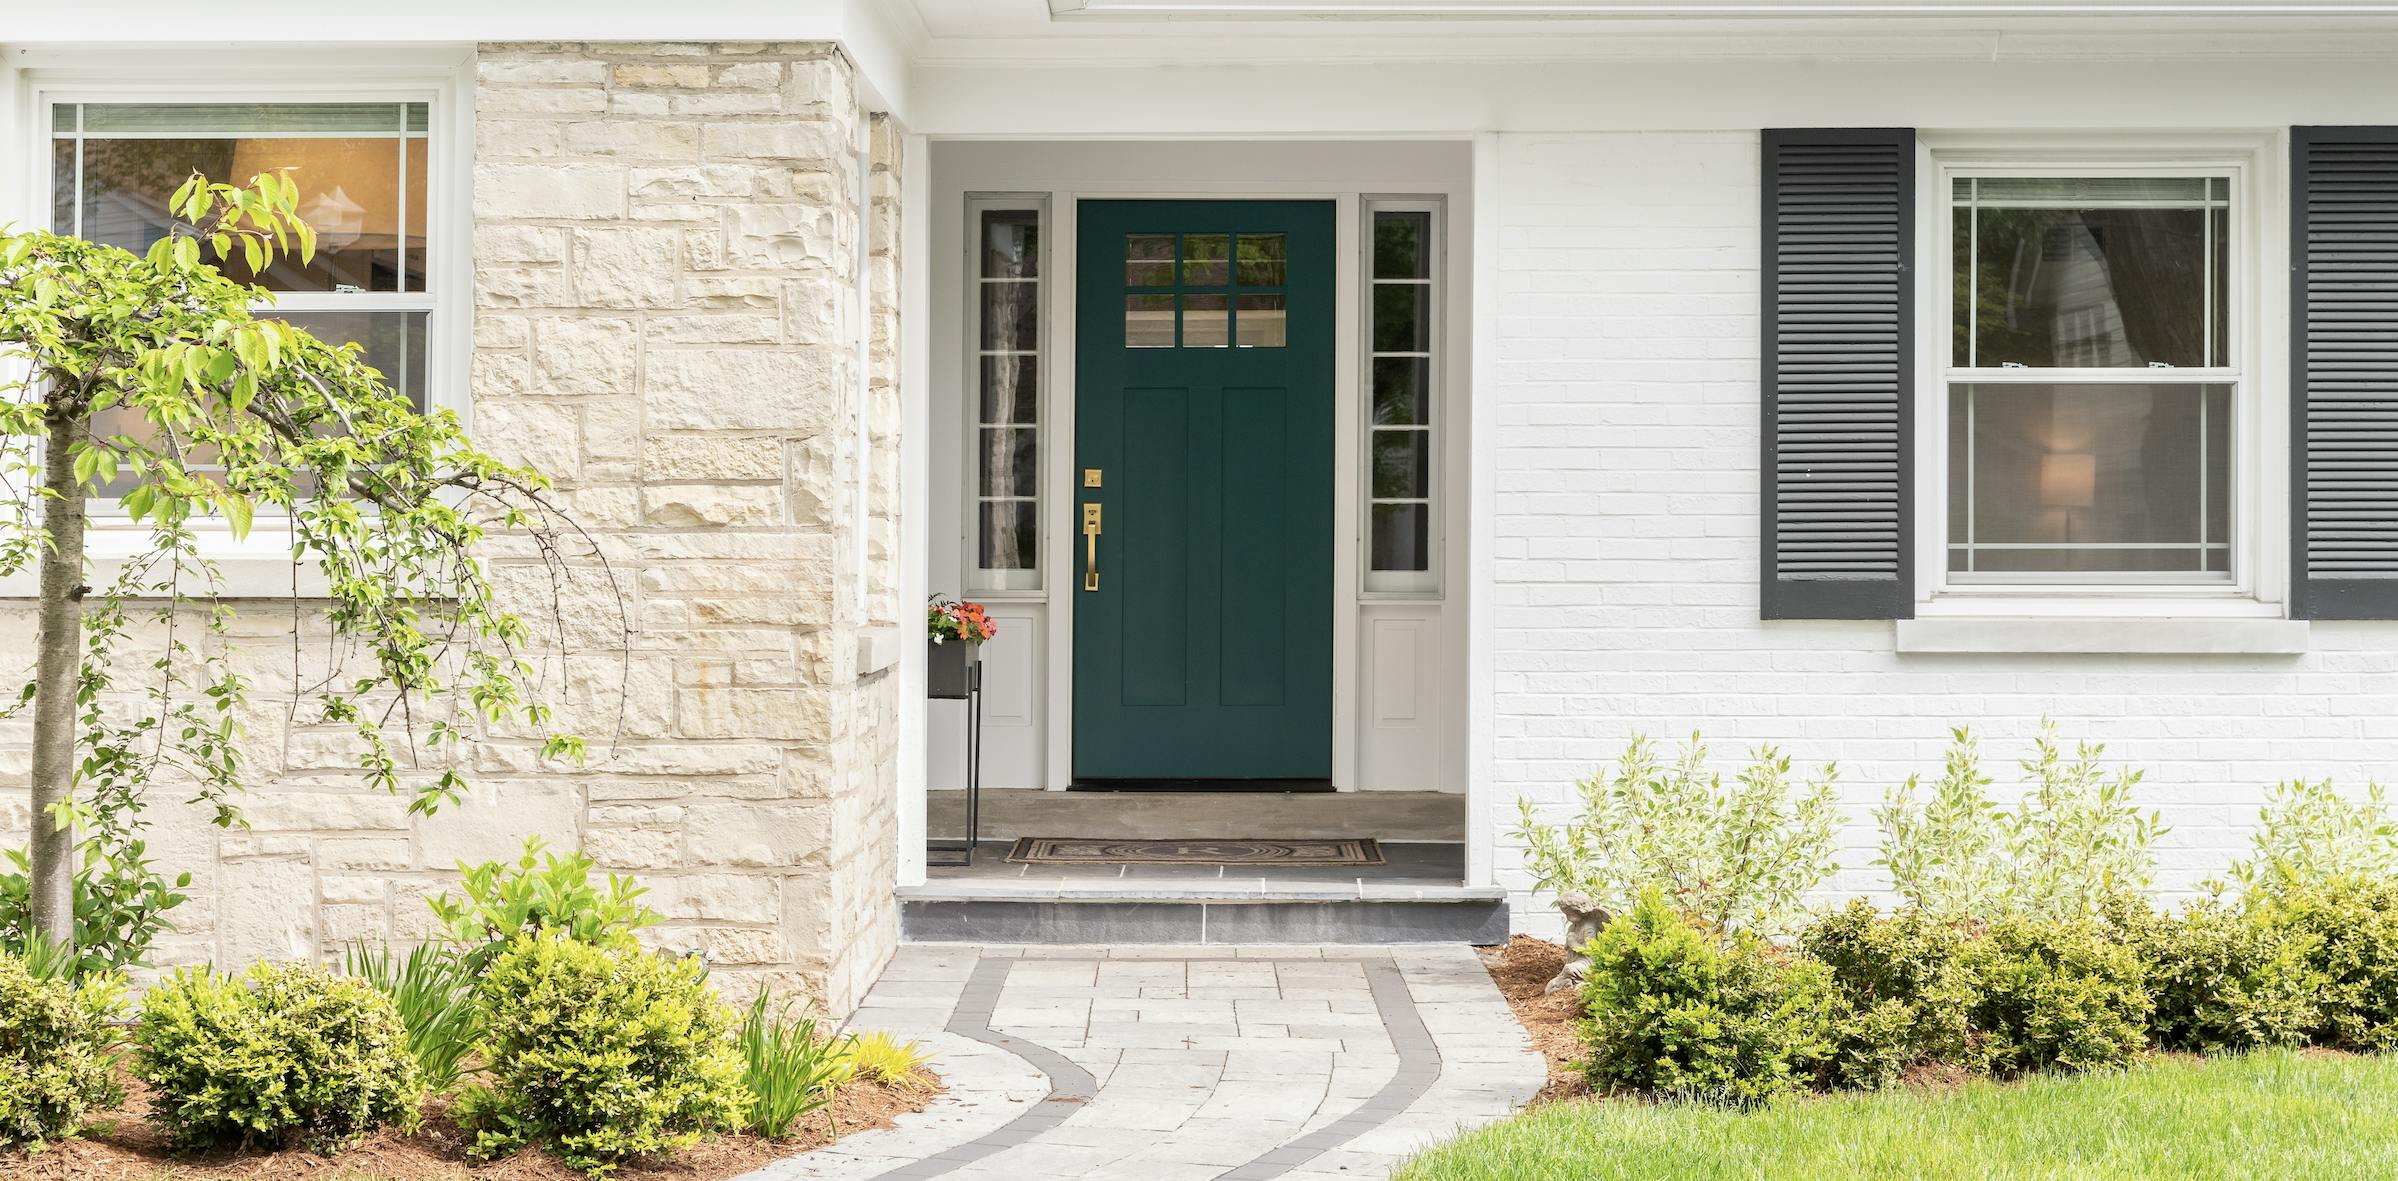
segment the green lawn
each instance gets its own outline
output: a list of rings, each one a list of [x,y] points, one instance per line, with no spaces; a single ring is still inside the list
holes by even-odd
[[[1771,1110],[1745,1114],[1692,1106],[1610,1101],[1554,1105],[1503,1124],[1477,1130],[1423,1154],[1397,1173],[1397,1181],[1523,1181],[1542,1178],[1808,1181],[1874,1178],[2068,1179],[2315,1178],[2362,1181],[2398,1171],[2398,1057],[2319,1057],[2263,1053],[2245,1057],[2161,1061],[2106,1075],[2040,1078],[2013,1085],[1976,1083],[1955,1091],[1858,1094],[1793,1101]]]

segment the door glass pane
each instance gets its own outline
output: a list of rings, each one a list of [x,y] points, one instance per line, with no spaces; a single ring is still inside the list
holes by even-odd
[[[989,352],[1032,352],[1038,350],[1039,302],[1038,286],[1029,283],[987,282],[980,285],[982,309],[982,347]]]
[[[980,493],[988,497],[1033,497],[1037,489],[1037,431],[1029,428],[984,427],[981,431]]]
[[[987,423],[1033,424],[1038,419],[1038,357],[1030,355],[1004,357],[983,357],[982,362],[980,421]]]
[[[2189,367],[2227,364],[2221,328],[2228,274],[2228,213],[2205,178],[2098,177],[2094,178],[1967,178],[1957,181],[1954,246],[1959,284],[1956,307],[1956,364],[1977,367]]]
[[[1428,570],[1428,506],[1421,504],[1374,504],[1371,511],[1371,567],[1376,570],[1417,572]]]
[[[986,570],[1032,570],[1037,568],[1037,511],[1033,501],[985,501],[980,506],[978,566]]]
[[[1129,287],[1164,287],[1174,285],[1174,263],[1175,237],[1170,234],[1130,234],[1126,240],[1126,282]]]
[[[1391,211],[1377,213],[1374,220],[1373,277],[1383,279],[1428,277],[1429,253],[1427,249],[1430,215],[1429,211]]]
[[[1372,365],[1374,421],[1377,425],[1421,424],[1428,421],[1426,394],[1430,361],[1424,357],[1376,357]]]
[[[1175,296],[1165,294],[1135,294],[1126,296],[1125,342],[1128,348],[1171,348],[1175,346]]]
[[[1039,256],[1039,211],[1032,209],[986,210],[982,215],[982,276],[986,278],[1029,279],[1038,278]]]
[[[1415,284],[1376,284],[1373,293],[1372,349],[1377,352],[1425,352],[1429,341],[1428,308],[1424,286]]]
[[[1410,430],[1375,430],[1372,439],[1372,497],[1379,499],[1411,499],[1429,497],[1429,448],[1427,431]]]
[[[1243,286],[1282,286],[1286,278],[1286,234],[1243,234],[1237,240],[1237,282]]]
[[[1246,293],[1238,296],[1236,321],[1239,348],[1279,348],[1287,346],[1287,320],[1286,297],[1281,294]]]
[[[1228,347],[1230,340],[1229,299],[1223,295],[1192,294],[1183,296],[1182,345],[1186,348],[1215,348]]]
[[[2191,384],[2025,384],[1967,383],[1951,387],[1951,571],[1990,577],[2116,575],[2210,581],[2229,572],[2232,386]]]
[[[1229,259],[1230,237],[1223,234],[1191,234],[1184,236],[1182,283],[1187,286],[1224,286],[1229,282],[1230,272]]]

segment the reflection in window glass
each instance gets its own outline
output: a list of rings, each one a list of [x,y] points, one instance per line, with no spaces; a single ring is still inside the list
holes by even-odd
[[[1386,571],[1424,571],[1429,569],[1429,505],[1421,503],[1378,503],[1371,506],[1370,548],[1375,560],[1375,569]]]
[[[1040,431],[1043,311],[1043,206],[977,202],[974,255],[979,261],[974,297],[978,312],[976,426],[971,438],[975,535],[973,585],[978,590],[1038,590]]]
[[[1228,297],[1218,294],[1191,294],[1183,296],[1182,346],[1186,348],[1221,348],[1230,346],[1230,310]]]
[[[1276,348],[1287,347],[1287,317],[1286,296],[1282,294],[1245,293],[1237,297],[1236,329],[1238,346],[1244,348]]]
[[[1175,283],[1175,237],[1171,234],[1133,234],[1127,236],[1126,255],[1126,283],[1133,287],[1168,287]]]
[[[1171,348],[1175,346],[1175,296],[1165,294],[1133,294],[1126,297],[1125,345],[1129,348]]]
[[[1027,209],[985,210],[982,216],[983,245],[980,251],[982,277],[1002,279],[1037,279],[1040,258],[1039,211]]]
[[[1372,335],[1375,352],[1423,353],[1428,349],[1430,299],[1428,285],[1416,283],[1379,282],[1374,286]]]
[[[1393,202],[1371,207],[1367,341],[1370,421],[1367,463],[1369,590],[1429,590],[1435,585],[1427,578],[1432,566],[1430,542],[1436,450],[1432,422],[1436,290],[1433,267],[1433,209]]]
[[[1950,392],[1950,569],[1962,575],[2128,575],[2150,578],[2208,579],[2226,576],[2230,569],[2232,386],[2217,384],[1961,383]]]
[[[1392,211],[1377,214],[1374,226],[1373,257],[1373,275],[1376,279],[1427,278],[1429,274],[1429,256],[1426,250],[1430,211]]]
[[[1184,286],[1223,286],[1229,284],[1230,272],[1229,254],[1230,236],[1222,234],[1188,234],[1183,236],[1183,267],[1181,281]]]
[[[1242,234],[1237,239],[1237,282],[1242,286],[1284,286],[1287,271],[1286,236],[1282,234]]]
[[[1373,421],[1377,425],[1426,425],[1429,421],[1426,395],[1429,387],[1429,358],[1421,356],[1375,357],[1372,364]]]

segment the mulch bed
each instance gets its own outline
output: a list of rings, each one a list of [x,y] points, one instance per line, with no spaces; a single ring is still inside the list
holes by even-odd
[[[1525,935],[1516,935],[1506,944],[1479,950],[1487,971],[1525,1029],[1532,1044],[1549,1063],[1549,1079],[1530,1106],[1587,1096],[1591,1091],[1579,1065],[1585,1052],[1575,1027],[1582,1015],[1576,991],[1568,988],[1552,993],[1543,991],[1567,960],[1564,946]]]
[[[385,1131],[328,1158],[300,1148],[271,1152],[219,1152],[178,1158],[168,1151],[160,1134],[141,1117],[146,1106],[138,1082],[127,1080],[128,1102],[115,1111],[97,1116],[83,1139],[52,1145],[38,1153],[0,1152],[0,1178],[34,1181],[251,1181],[268,1178],[338,1178],[342,1181],[578,1181],[585,1175],[537,1149],[487,1164],[470,1163],[463,1152],[471,1139],[447,1117],[446,1104],[430,1104],[423,1127],[414,1136]],[[828,1109],[804,1117],[783,1141],[740,1135],[709,1139],[664,1159],[631,1161],[610,1175],[613,1181],[720,1181],[861,1130],[891,1126],[896,1116],[922,1109],[945,1089],[935,1075],[921,1070],[906,1086],[861,1080],[841,1089]]]

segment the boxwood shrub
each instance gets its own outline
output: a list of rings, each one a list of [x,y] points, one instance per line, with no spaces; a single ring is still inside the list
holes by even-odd
[[[90,1112],[114,1106],[125,1098],[114,1074],[122,1038],[112,1023],[122,1012],[122,981],[112,974],[93,975],[78,983],[35,975],[18,956],[0,952],[0,1144],[39,1143],[74,1136]]]

